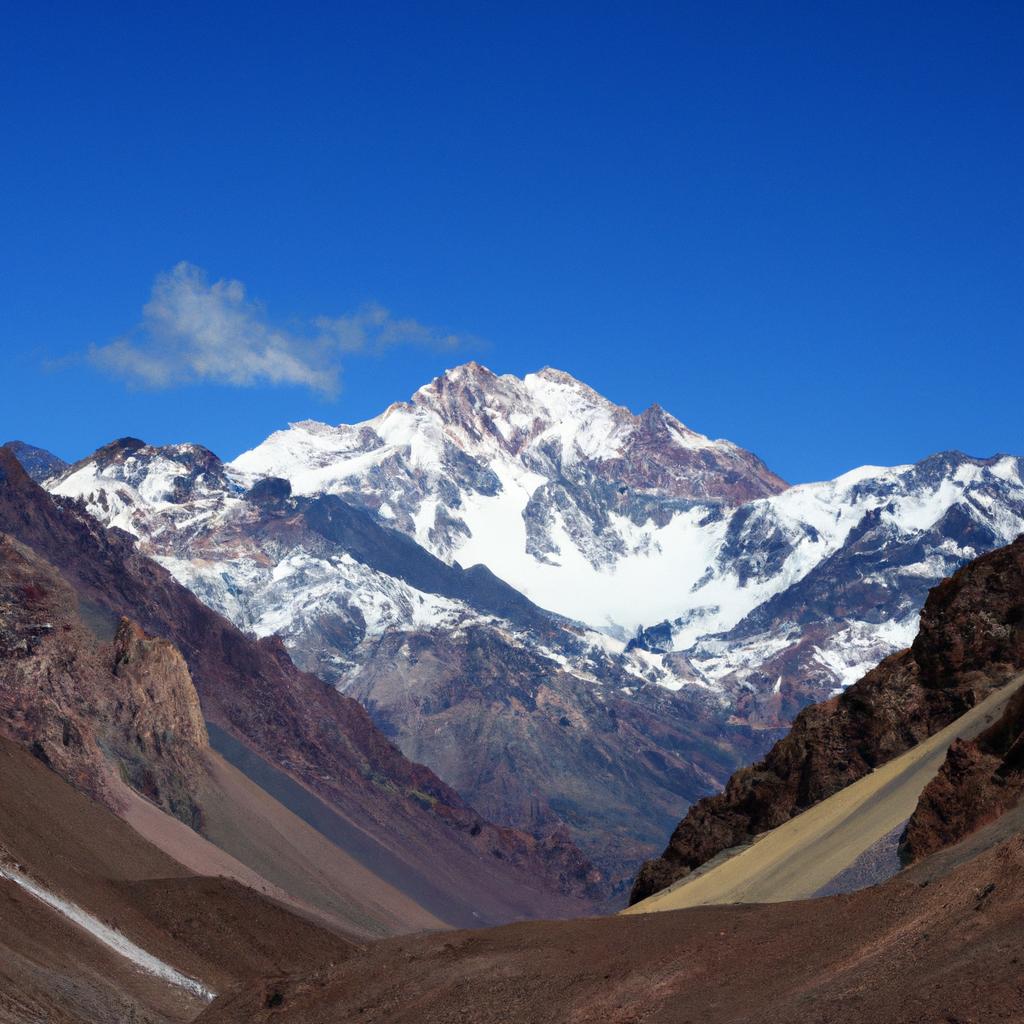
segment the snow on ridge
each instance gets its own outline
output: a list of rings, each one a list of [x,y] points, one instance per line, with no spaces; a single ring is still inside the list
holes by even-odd
[[[1024,526],[1020,516],[1002,509],[984,493],[986,481],[1024,493],[1018,462],[1010,456],[991,465],[964,457],[952,472],[933,480],[916,465],[858,467],[829,481],[797,485],[738,507],[748,519],[740,538],[774,531],[794,548],[774,574],[744,572],[742,584],[732,566],[721,563],[734,510],[715,520],[712,503],[669,508],[661,521],[638,521],[609,509],[601,526],[566,518],[574,511],[558,501],[546,511],[544,549],[532,547],[527,521],[534,498],[550,479],[539,455],[552,442],[561,453],[563,470],[579,458],[596,462],[618,458],[639,418],[560,370],[549,368],[521,377],[498,375],[472,362],[440,376],[417,392],[411,403],[396,403],[375,419],[348,427],[301,426],[275,435],[234,462],[235,469],[289,477],[297,494],[333,493],[388,510],[388,524],[404,530],[439,557],[466,565],[481,563],[543,607],[618,635],[695,610],[682,634],[688,639],[729,629],[760,603],[803,578],[811,569],[840,548],[866,513],[874,510],[902,536],[929,530],[968,492],[976,495],[967,512],[988,521],[1007,542]],[[478,459],[498,480],[496,493],[462,487],[454,501],[440,499],[449,482],[445,451],[446,439]],[[685,444],[716,445],[743,453],[728,442],[710,442],[659,410],[673,437]],[[495,433],[481,435],[461,420],[461,388],[472,389],[471,415],[487,417]],[[463,525],[452,535],[438,534],[434,526],[443,512]],[[518,436],[522,456],[502,450]],[[398,465],[393,483],[375,481]],[[426,475],[418,482],[402,476],[407,470]]]
[[[138,450],[107,470],[83,465],[51,489],[85,498],[96,517],[151,541],[150,551],[200,596],[250,631],[296,636],[322,613],[352,615],[364,622],[368,637],[393,628],[457,629],[475,617],[471,608],[411,593],[401,581],[306,552],[264,552],[230,546],[246,529],[244,517],[254,512],[240,491],[266,475],[287,478],[295,495],[334,494],[365,509],[449,563],[481,564],[536,603],[622,643],[642,628],[668,622],[673,649],[691,655],[700,686],[730,674],[738,679],[786,647],[785,637],[761,637],[720,652],[713,638],[727,633],[764,603],[790,589],[843,549],[857,528],[877,530],[883,559],[859,578],[892,593],[915,593],[979,552],[957,532],[966,517],[984,528],[979,535],[1009,543],[1024,527],[1023,461],[1011,455],[982,460],[945,452],[911,465],[858,467],[831,480],[792,486],[765,496],[746,501],[676,485],[703,465],[672,447],[716,446],[717,472],[759,473],[742,448],[695,434],[657,406],[635,416],[562,371],[547,368],[519,379],[471,363],[447,372],[371,420],[352,425],[299,421],[223,467],[221,479],[208,489],[200,476],[185,504],[174,491],[180,448]],[[819,665],[831,677],[846,679],[897,639],[887,624],[857,623],[858,630],[823,641]],[[885,547],[928,536],[926,552],[912,564],[884,566]],[[675,686],[670,669],[655,681]],[[948,536],[931,532],[944,521]],[[903,624],[904,604],[893,613]]]

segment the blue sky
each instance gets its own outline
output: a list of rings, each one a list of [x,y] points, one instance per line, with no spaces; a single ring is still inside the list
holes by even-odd
[[[6,380],[0,430],[73,458],[125,433],[156,442],[199,440],[229,458],[292,419],[351,421],[372,416],[452,364],[474,357],[502,373],[557,365],[637,411],[656,400],[693,428],[747,445],[790,481],[829,477],[861,463],[904,463],[943,448],[1024,453],[1021,401],[1024,306],[1024,7],[1015,3],[748,3],[642,5],[408,4],[7,4],[0,42],[0,332]]]

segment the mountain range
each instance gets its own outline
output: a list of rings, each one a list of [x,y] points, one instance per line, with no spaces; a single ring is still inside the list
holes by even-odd
[[[411,920],[469,924],[514,919],[556,906],[564,913],[584,913],[597,892],[595,871],[565,835],[534,836],[490,823],[425,766],[409,762],[375,726],[358,703],[295,667],[277,638],[254,640],[198,600],[120,531],[105,529],[75,501],[53,498],[27,476],[9,448],[0,449],[0,600],[5,625],[0,643],[4,729],[76,788],[132,821],[154,842],[192,849],[194,831],[223,850],[246,878],[254,872],[277,890],[329,910],[348,932],[390,933],[407,929]],[[184,838],[150,810],[154,806],[193,830]]]
[[[1024,538],[1002,543],[1020,527],[1020,459],[941,454],[912,467],[858,470],[829,483],[787,487],[742,449],[696,436],[658,410],[636,418],[555,371],[503,382],[503,395],[545,394],[512,452],[477,448],[470,491],[452,483],[472,445],[466,428],[441,429],[449,470],[410,469],[433,417],[489,402],[487,420],[517,424],[498,402],[456,383],[490,378],[475,365],[454,371],[387,415],[419,424],[388,453],[361,427],[365,447],[386,469],[359,493],[302,483],[303,460],[261,470],[220,460],[198,444],[155,447],[124,437],[70,467],[23,443],[0,450],[0,1022],[96,1022],[377,1021],[743,1021],[1010,1020],[1019,1009],[1018,920],[1024,900]],[[647,621],[660,596],[645,593],[639,615],[597,622],[512,578],[518,540],[498,569],[465,557],[475,531],[488,529],[472,502],[504,499],[512,472],[498,460],[522,455],[551,476],[535,488],[538,526],[522,526],[523,562],[576,572],[587,551],[595,579],[686,561],[690,547],[669,548],[677,529],[709,564],[677,612]],[[450,551],[399,521],[399,485],[383,513],[381,476],[394,476],[458,543]],[[637,475],[645,420],[661,419],[642,488]],[[584,396],[556,423],[552,385]],[[268,440],[272,449],[312,430],[307,423]],[[573,920],[621,906],[630,889],[630,915]],[[881,660],[850,680],[875,648]]]
[[[681,824],[657,870],[647,869],[639,881],[655,891],[625,915],[570,922],[534,922],[482,931],[413,936],[369,947],[328,968],[236,987],[215,1002],[201,1019],[212,1024],[273,1020],[325,1024],[351,1020],[442,1024],[451,1020],[555,1022],[573,1020],[676,1022],[680,1021],[851,1024],[1013,1020],[1020,1016],[1019,920],[1024,898],[1024,862],[1021,747],[1024,727],[1024,538],[971,562],[931,592],[913,646],[888,658],[845,692],[807,709],[764,761],[737,772],[723,792],[697,805]],[[760,879],[757,898],[735,900],[736,886],[746,876]],[[885,833],[894,794],[910,818]],[[839,867],[834,888],[808,890]]]
[[[945,452],[910,467],[861,467],[825,483],[788,486],[749,451],[693,432],[656,405],[636,416],[563,372],[549,369],[517,379],[471,363],[451,370],[372,420],[353,425],[294,424],[227,464],[196,443],[157,447],[126,437],[74,464],[36,473],[58,499],[76,498],[101,524],[119,528],[206,604],[254,637],[280,637],[298,665],[360,701],[406,756],[430,766],[486,817],[539,839],[566,833],[601,870],[611,891],[629,884],[637,861],[654,853],[687,806],[720,786],[733,770],[763,754],[803,707],[847,686],[883,657],[911,643],[928,589],[972,557],[1011,541],[1024,527],[1022,460],[1012,455],[981,459]]]

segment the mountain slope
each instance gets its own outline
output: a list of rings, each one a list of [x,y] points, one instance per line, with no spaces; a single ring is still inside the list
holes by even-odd
[[[269,987],[253,986],[226,994],[204,1013],[201,1024],[340,1024],[351,1019],[377,1024],[443,1024],[464,1018],[478,1024],[561,1024],[566,1021],[661,1024],[879,1024],[966,1021],[988,1024],[1020,1017],[1020,920],[1024,905],[1024,845],[1019,835],[959,865],[924,863],[885,885],[827,899],[779,904],[704,907],[674,912],[557,923],[532,922],[486,931],[406,938],[377,944],[331,969],[278,982],[281,1006],[273,1012],[261,1006]]]
[[[836,698],[803,710],[788,735],[777,743],[762,761],[734,774],[721,794],[698,801],[675,830],[663,855],[643,865],[630,897],[633,904],[682,878],[718,854],[779,825],[865,775],[949,724],[1024,667],[1021,565],[1024,538],[978,559],[931,592],[921,614],[920,629],[911,649],[892,656]]]
[[[0,735],[0,871],[7,877],[0,877],[0,1021],[11,1024],[45,1020],[73,1024],[119,1024],[127,1020],[157,1022],[193,1020],[205,1004],[193,994],[151,976],[10,880],[18,876],[97,917],[148,953],[217,992],[264,975],[314,969],[326,960],[340,961],[355,950],[353,942],[286,911],[280,904],[227,878],[201,878],[137,835],[124,821],[71,786],[15,742]]]
[[[105,531],[75,503],[64,499],[59,506],[29,479],[10,453],[0,450],[0,527],[52,562],[90,605],[117,614],[128,609],[147,631],[172,641],[185,656],[208,720],[327,803],[360,833],[404,862],[411,877],[425,873],[445,894],[455,916],[477,914],[485,920],[539,912],[577,912],[583,905],[569,897],[590,890],[590,869],[578,852],[563,841],[542,843],[511,829],[498,829],[486,822],[428,770],[409,762],[377,731],[358,704],[295,669],[279,642],[254,642],[200,603],[158,566],[138,553],[125,535]]]
[[[441,561],[404,535],[333,495],[296,496],[286,481],[268,477],[244,490],[211,452],[191,444],[157,448],[126,438],[99,451],[50,485],[61,501],[65,494],[81,495],[94,517],[133,530],[143,551],[154,556],[208,604],[259,635],[279,634],[298,664],[360,699],[404,753],[454,781],[460,794],[493,819],[561,844],[565,826],[607,875],[619,881],[631,876],[636,860],[650,851],[684,807],[760,750],[761,736],[739,726],[720,739],[728,711],[698,687],[683,694],[679,678],[659,658],[543,611],[480,566],[466,570]]]
[[[1019,674],[947,726],[828,797],[758,837],[756,842],[703,865],[702,870],[683,877],[678,883],[631,906],[627,913],[650,913],[711,904],[744,903],[770,903],[809,898],[826,891],[845,891],[844,879],[851,879],[854,887],[864,884],[863,873],[871,857],[879,861],[873,877],[885,879],[899,868],[894,839],[914,812],[923,791],[932,782],[952,742],[969,741],[989,727],[1020,694],[1024,674]]]
[[[388,862],[388,852],[352,826],[325,836],[332,821],[342,821],[304,789],[306,804],[319,810],[310,825],[226,763],[210,748],[199,700],[183,658],[168,641],[145,636],[137,626],[82,600],[52,566],[8,535],[0,534],[0,731],[13,738],[78,789],[120,815],[151,842],[196,872],[230,877],[348,932],[375,935],[442,926],[452,903],[440,889],[416,885],[417,871]],[[443,917],[434,916],[419,901],[435,907]]]

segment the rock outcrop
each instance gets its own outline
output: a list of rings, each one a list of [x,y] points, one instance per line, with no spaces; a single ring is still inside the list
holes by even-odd
[[[925,789],[901,839],[900,852],[903,863],[910,863],[957,841],[994,820],[1018,802],[1024,790],[1024,692],[1019,692],[1008,704],[1001,718],[973,741],[955,741],[935,779]],[[1024,539],[981,559],[936,589],[949,610],[926,655],[932,672],[967,677],[973,674],[1006,676],[1024,669]]]
[[[134,622],[121,618],[112,637],[102,623],[100,635],[83,623],[76,594],[51,565],[6,534],[0,534],[0,727],[75,786],[116,810],[120,797],[111,782],[114,775],[192,827],[201,828],[203,814],[194,797],[208,740],[198,698],[183,656],[168,641],[146,636]]]

